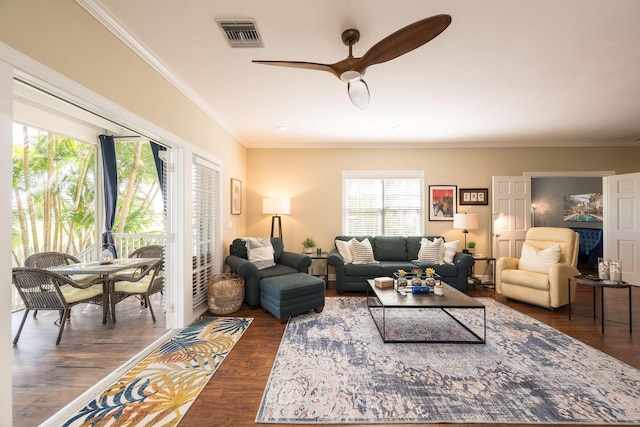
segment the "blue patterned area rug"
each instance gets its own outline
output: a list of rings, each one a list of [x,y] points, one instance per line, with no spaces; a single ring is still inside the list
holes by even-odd
[[[487,298],[480,299],[487,307],[487,345],[451,344],[383,344],[378,331],[367,309],[365,297],[327,298],[323,313],[311,313],[295,317],[288,322],[256,419],[260,423],[457,423],[640,424],[640,371],[574,339],[538,321]],[[421,314],[414,311],[395,310],[394,316],[408,316],[393,323],[400,329]],[[468,324],[479,321],[471,315]]]

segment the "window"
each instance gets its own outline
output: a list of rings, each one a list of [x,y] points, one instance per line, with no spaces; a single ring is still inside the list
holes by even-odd
[[[347,235],[422,235],[424,220],[424,171],[344,171],[343,176],[343,233]]]

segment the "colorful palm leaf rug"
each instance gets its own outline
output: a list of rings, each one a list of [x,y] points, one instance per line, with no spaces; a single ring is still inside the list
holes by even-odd
[[[640,371],[574,339],[534,319],[487,298],[479,299],[487,306],[487,341],[486,345],[452,344],[384,344],[366,306],[365,298],[327,298],[323,312],[306,314],[291,319],[286,328],[256,419],[259,423],[329,424],[350,423],[365,424],[384,423],[589,424],[593,425],[620,424],[640,425]],[[416,330],[418,316],[428,317],[422,328],[457,334],[460,326],[448,317],[402,309],[387,311],[385,319],[389,328]],[[482,319],[469,315],[464,324],[481,326]],[[466,316],[462,311],[456,317]]]
[[[177,424],[253,320],[248,318],[202,317],[164,343],[117,381],[65,422],[63,426],[173,426]]]

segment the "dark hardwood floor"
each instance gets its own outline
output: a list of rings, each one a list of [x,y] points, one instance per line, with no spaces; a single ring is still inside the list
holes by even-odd
[[[65,331],[60,347],[55,346],[56,327],[40,313],[37,325],[29,318],[18,347],[14,351],[13,372],[14,426],[34,426],[47,418],[105,375],[139,352],[146,342],[151,342],[163,333],[164,317],[160,318],[155,326],[151,323],[149,313],[134,305],[127,309],[127,315],[121,314],[125,308],[118,306],[118,324],[106,326],[100,324],[100,309],[91,307],[83,314],[73,313],[72,327]],[[180,424],[182,426],[252,426],[286,325],[261,309],[252,310],[245,305],[232,316],[254,318],[253,322],[194,403]],[[612,289],[605,291],[605,335],[601,333],[599,320],[593,321],[591,289],[579,286],[576,299],[572,307],[572,321],[568,320],[567,306],[553,311],[505,299],[488,289],[479,287],[470,289],[468,295],[491,297],[517,310],[537,319],[640,370],[640,289],[635,288],[633,296],[635,333],[629,335],[627,291]],[[326,296],[337,296],[335,285],[331,282]],[[348,293],[341,296],[358,296],[362,294]],[[445,424],[451,426],[464,424]]]

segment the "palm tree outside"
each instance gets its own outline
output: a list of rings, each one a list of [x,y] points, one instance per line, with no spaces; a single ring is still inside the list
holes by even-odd
[[[96,187],[103,184],[96,181],[97,171],[97,137],[95,142],[80,141],[23,124],[13,123],[13,186],[12,209],[12,265],[21,267],[25,258],[34,253],[45,251],[59,251],[78,256],[98,246],[96,228],[101,232],[105,225],[96,223]],[[152,152],[148,141],[116,141],[116,154],[118,161],[119,191],[114,232],[134,234],[162,234],[165,229],[161,187],[159,183]]]

